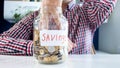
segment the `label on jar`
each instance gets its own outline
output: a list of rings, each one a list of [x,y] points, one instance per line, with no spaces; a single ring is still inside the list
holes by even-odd
[[[39,34],[40,34],[40,42],[41,46],[66,46],[68,42],[67,38],[68,36],[66,35],[68,35],[66,30],[41,30]]]

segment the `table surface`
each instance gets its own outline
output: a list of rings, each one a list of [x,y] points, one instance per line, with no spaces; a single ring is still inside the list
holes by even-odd
[[[0,55],[0,68],[114,68],[118,67],[119,68],[120,66],[120,55],[69,55],[67,60],[66,61],[66,62],[58,64],[49,65],[43,64],[38,63],[35,59],[34,57],[26,56],[6,56]]]

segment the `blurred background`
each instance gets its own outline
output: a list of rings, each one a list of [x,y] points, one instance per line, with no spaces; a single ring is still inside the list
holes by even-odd
[[[104,22],[108,22],[106,23],[105,23],[98,29],[97,29],[95,33],[93,42],[94,46],[95,49],[97,54],[120,54],[120,18],[119,20],[120,14],[120,0],[118,0],[118,1],[114,10],[112,14],[109,18],[109,19]],[[2,33],[2,32],[7,30],[11,27],[22,18],[28,14],[39,9],[40,5],[40,0],[0,0],[0,33]],[[76,0],[76,3],[81,5],[82,7],[82,3],[85,1],[83,0]]]

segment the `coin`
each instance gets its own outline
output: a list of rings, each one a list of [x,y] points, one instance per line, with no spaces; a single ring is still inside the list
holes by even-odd
[[[51,57],[51,61],[53,62],[57,62],[58,61],[58,57],[54,55],[52,56]]]
[[[41,48],[39,51],[40,55],[41,55],[45,54],[44,49]]]

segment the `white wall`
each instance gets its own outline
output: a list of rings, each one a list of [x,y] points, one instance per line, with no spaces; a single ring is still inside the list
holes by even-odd
[[[115,8],[110,18],[109,19],[107,24],[103,24],[100,28],[99,33],[99,49],[106,52],[113,53],[119,53],[120,55],[120,0],[118,0],[118,3],[117,3]]]
[[[22,0],[4,0],[7,1],[24,1]]]
[[[7,1],[31,1],[29,0],[4,0]]]

